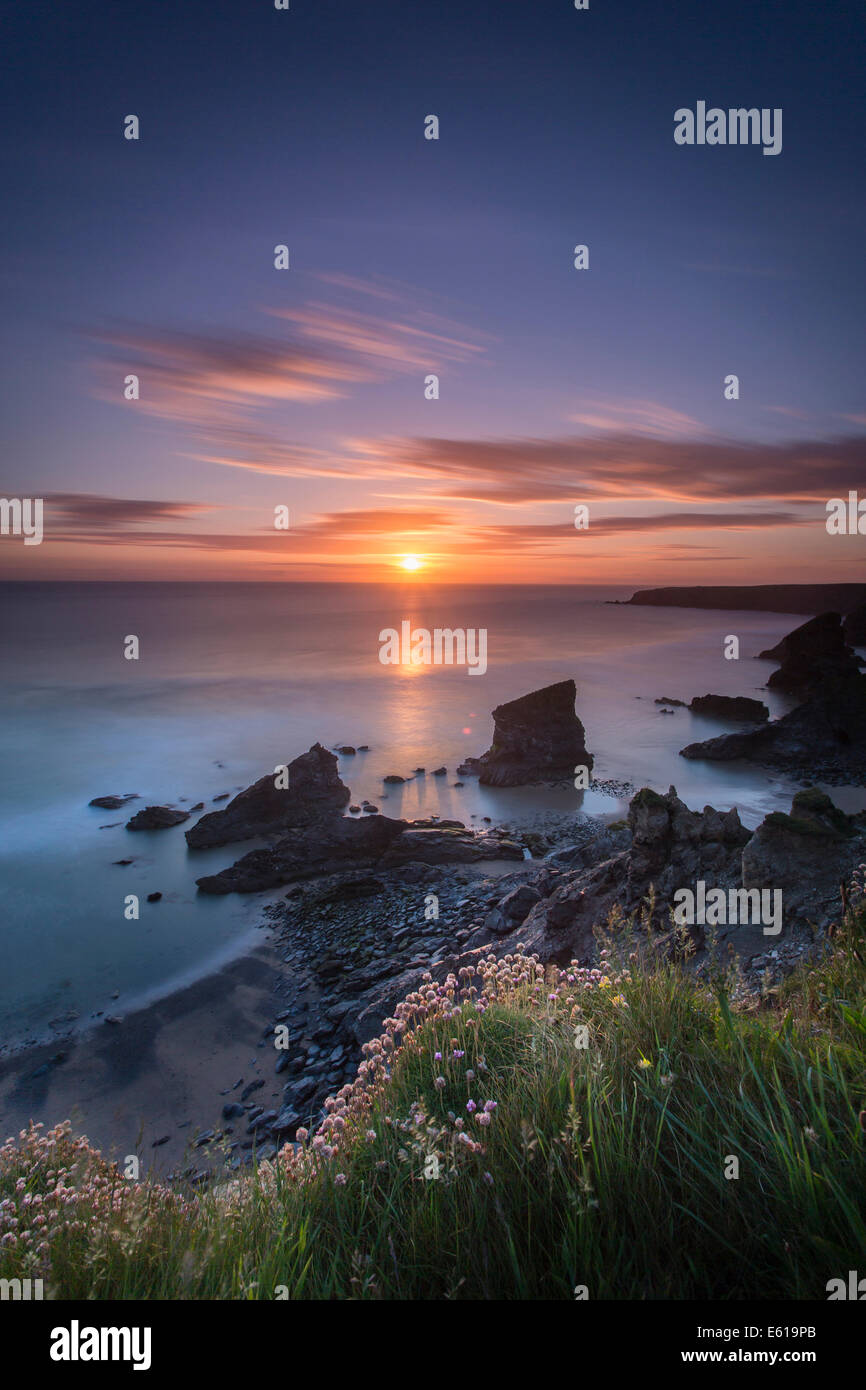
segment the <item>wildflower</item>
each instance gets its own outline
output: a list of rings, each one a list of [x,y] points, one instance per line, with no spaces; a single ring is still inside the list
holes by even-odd
[[[470,1098],[466,1105],[466,1109],[470,1114],[474,1113],[477,1108],[476,1103]]]
[[[442,1090],[446,1085],[446,1081],[444,1077],[438,1076],[434,1081],[434,1085],[437,1090]]]
[[[485,1127],[490,1125],[491,1119],[491,1112],[483,1111],[476,1114],[476,1122]]]
[[[465,1072],[467,1081],[472,1081],[475,1077],[475,1072],[470,1069]]]
[[[492,1186],[494,1181],[492,1175],[488,1172],[483,1173],[483,1180],[488,1186]]]
[[[819,1136],[813,1127],[810,1126],[805,1128],[803,1132],[806,1139],[812,1143],[817,1142]]]
[[[377,1137],[376,1131],[372,1129],[368,1129],[365,1136],[369,1142],[374,1142]]]
[[[641,1058],[638,1064],[639,1069],[645,1070],[651,1068],[652,1064],[649,1060],[645,1058]]]
[[[344,1186],[347,1184],[347,1176],[341,1172],[335,1175],[334,1179],[335,1185]]]
[[[484,1105],[484,1112],[491,1113],[497,1109],[498,1103],[494,1100],[487,1100]]]
[[[434,1061],[442,1061],[442,1054],[439,1050],[434,1053]]]
[[[675,1079],[675,1073],[670,1073],[660,1077],[660,1084],[665,1087],[670,1087],[673,1083]]]

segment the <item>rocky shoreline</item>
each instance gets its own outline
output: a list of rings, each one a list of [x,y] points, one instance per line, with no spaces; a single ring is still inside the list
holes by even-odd
[[[191,852],[265,839],[224,869],[196,879],[200,892],[218,894],[289,890],[263,910],[280,964],[271,1019],[258,1038],[254,1068],[219,1090],[201,1128],[191,1127],[189,1152],[172,1174],[177,1181],[206,1182],[215,1171],[271,1156],[319,1121],[325,1099],[353,1078],[368,1043],[401,1001],[428,977],[440,981],[459,971],[470,982],[482,957],[529,950],[545,964],[595,961],[601,932],[630,930],[636,956],[665,957],[699,973],[734,967],[745,985],[760,991],[821,950],[841,908],[840,887],[866,858],[866,812],[848,817],[815,787],[795,794],[790,814],[772,813],[753,833],[742,825],[736,809],[691,811],[671,789],[663,795],[645,787],[633,794],[625,820],[563,814],[536,817],[536,825],[468,827],[459,820],[403,820],[382,815],[372,803],[355,805],[337,770],[336,753],[318,744],[202,817],[184,832]],[[865,679],[834,613],[801,626],[774,649],[786,682],[803,693],[804,703],[774,722],[760,701],[709,695],[692,700],[691,711],[744,722],[743,729],[682,749],[685,758],[741,758],[809,775],[808,782],[866,779]],[[492,748],[456,769],[495,786],[558,785],[593,766],[570,680],[496,707]],[[673,924],[677,894],[706,885],[723,894],[780,893],[780,931],[769,935],[761,921]],[[191,815],[168,807],[144,807],[126,826],[169,832]],[[133,798],[97,797],[92,804],[113,808]],[[601,783],[621,796],[628,784]]]

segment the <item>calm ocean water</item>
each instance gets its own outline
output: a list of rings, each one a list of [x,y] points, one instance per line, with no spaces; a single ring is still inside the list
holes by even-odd
[[[0,892],[0,1044],[34,1037],[74,1010],[85,1023],[95,1010],[120,1011],[203,973],[245,946],[260,919],[262,898],[199,897],[193,879],[227,864],[252,845],[189,855],[182,829],[133,835],[122,828],[130,813],[97,811],[86,804],[100,794],[138,792],[143,804],[205,800],[242,787],[315,743],[369,743],[370,753],[341,759],[341,774],[356,801],[367,796],[390,815],[489,816],[516,822],[550,809],[568,814],[617,812],[626,803],[594,792],[479,788],[474,778],[456,791],[453,777],[417,779],[384,795],[382,776],[457,762],[489,747],[494,705],[556,680],[573,676],[597,778],[615,778],[666,790],[671,781],[691,807],[737,805],[746,824],[755,825],[768,810],[788,806],[792,788],[783,780],[757,770],[687,762],[676,754],[685,743],[723,731],[723,725],[682,712],[661,717],[653,697],[757,693],[773,665],[751,659],[800,621],[793,616],[605,606],[604,599],[627,597],[630,591],[542,588],[460,590],[408,582],[404,585],[37,584],[0,586],[0,647],[4,654],[0,693]],[[471,677],[464,668],[392,667],[379,664],[379,632],[406,619],[421,627],[482,627],[488,630],[488,671]],[[142,897],[140,922],[124,920],[123,897],[130,892]],[[722,639],[731,632],[741,638],[741,660],[723,660]],[[141,639],[140,661],[123,659],[123,638],[134,633]],[[788,707],[783,699],[762,693],[774,715]],[[143,901],[152,890],[164,893],[159,905]],[[132,867],[114,867],[112,861],[131,856]]]

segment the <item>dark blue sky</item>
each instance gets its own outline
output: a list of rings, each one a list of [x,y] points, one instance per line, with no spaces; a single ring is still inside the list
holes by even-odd
[[[25,554],[2,545],[3,574],[154,577],[164,574],[377,577],[389,556],[418,551],[446,579],[459,553],[477,577],[586,578],[589,555],[597,577],[705,579],[712,560],[731,582],[795,577],[803,558],[832,578],[862,578],[862,550],[833,548],[820,533],[824,498],[856,483],[857,453],[836,443],[864,435],[864,7],[852,4],[655,4],[591,0],[588,13],[563,0],[444,0],[437,4],[293,0],[287,13],[262,0],[178,3],[4,6],[2,419],[5,492],[56,497],[48,543]],[[783,109],[783,153],[766,158],[758,147],[683,148],[673,143],[674,110],[697,103]],[[722,524],[598,530],[575,568],[572,535],[557,539],[575,501],[598,499],[599,520],[717,508]],[[656,454],[661,440],[693,444],[676,467],[717,477],[713,494],[676,487]],[[275,502],[291,505],[294,529],[290,559],[264,532]],[[793,443],[789,484],[781,489],[775,452]],[[125,373],[141,374],[142,401],[122,401]],[[273,246],[290,245],[292,270],[274,271]],[[590,245],[590,271],[572,268],[574,243]],[[440,400],[424,401],[426,371],[440,374]],[[739,374],[740,401],[723,400],[723,377]],[[128,112],[141,119],[139,142],[122,138]],[[440,117],[439,142],[422,138],[427,113]],[[741,519],[763,511],[772,521],[742,528]],[[748,443],[749,468],[730,449]],[[623,436],[621,473],[610,463]]]

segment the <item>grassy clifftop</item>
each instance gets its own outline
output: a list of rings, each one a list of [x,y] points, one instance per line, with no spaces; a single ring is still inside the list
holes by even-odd
[[[788,979],[779,990],[757,997],[724,971],[701,984],[672,964],[639,962],[635,943],[620,932],[595,969],[546,970],[525,955],[487,961],[481,993],[465,979],[425,986],[406,1001],[368,1052],[357,1082],[333,1099],[323,1128],[274,1164],[212,1192],[182,1194],[148,1181],[132,1182],[62,1126],[51,1133],[27,1132],[0,1150],[0,1277],[44,1277],[47,1296],[73,1298],[574,1299],[576,1289],[593,1298],[826,1298],[825,1283],[861,1263],[866,1245],[866,979],[863,902],[860,898],[841,925],[823,962]]]

